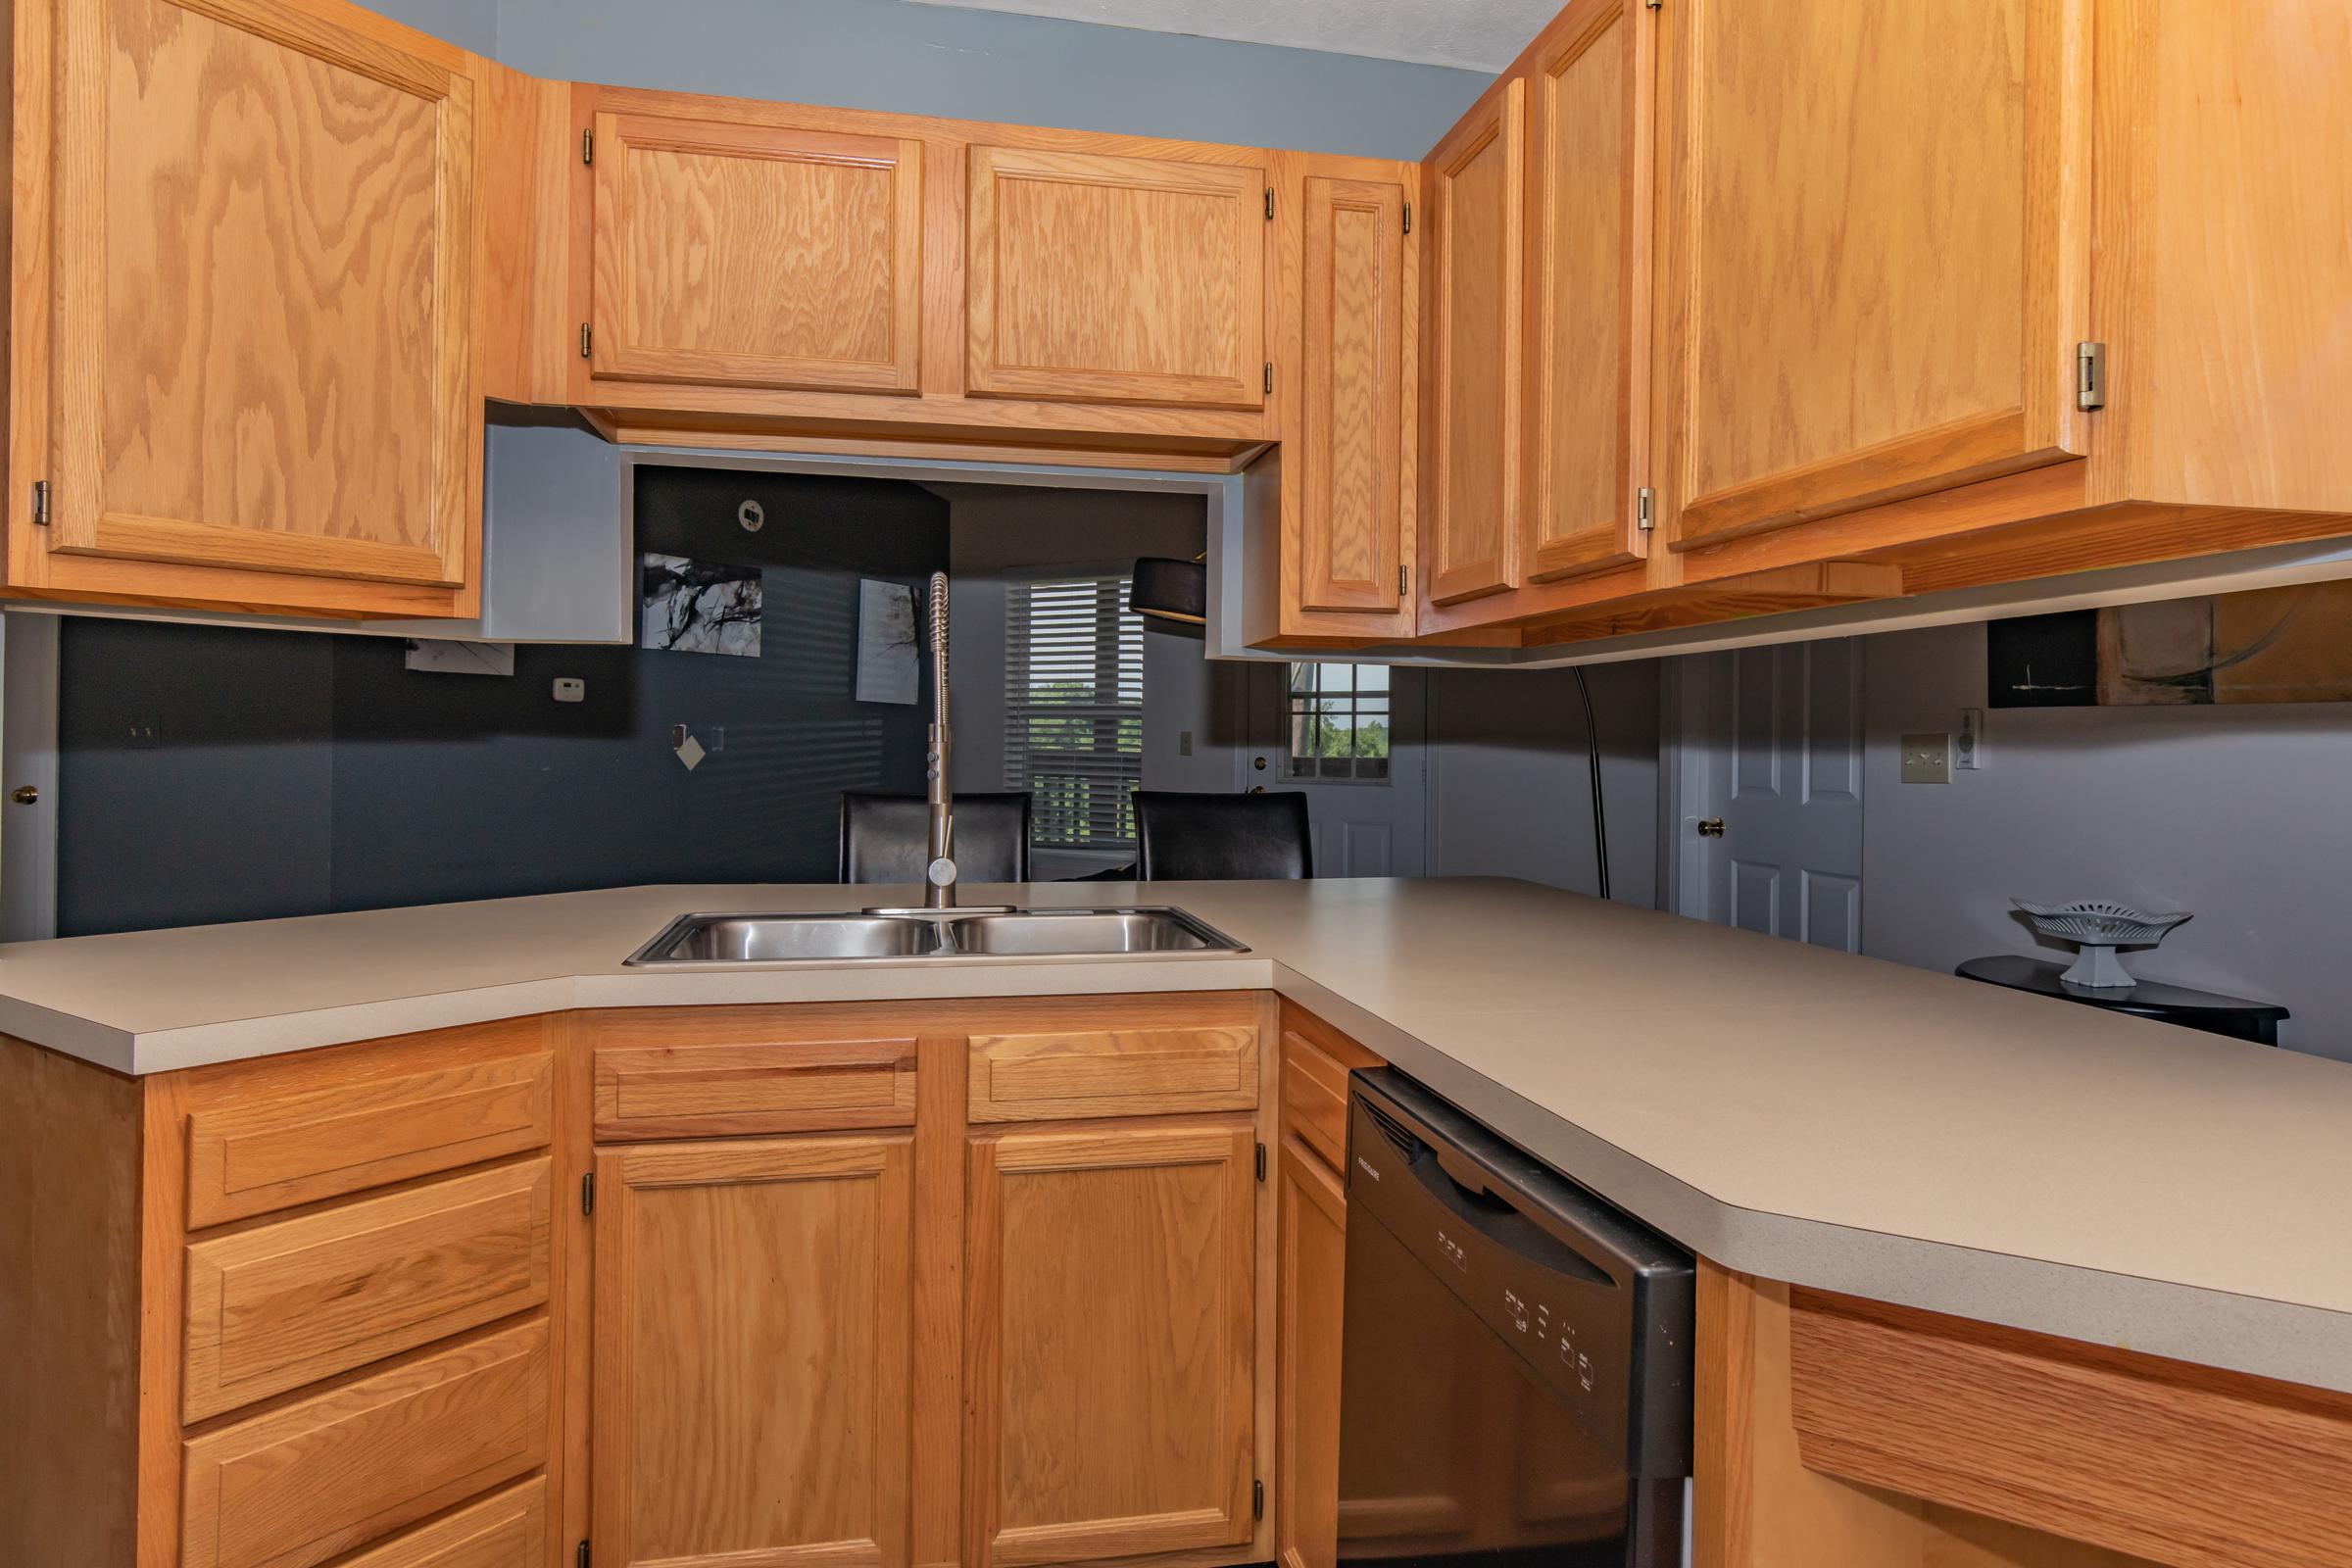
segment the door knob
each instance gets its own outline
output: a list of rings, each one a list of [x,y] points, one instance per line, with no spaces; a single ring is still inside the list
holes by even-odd
[[[28,784],[17,787],[12,793],[11,797],[17,804],[28,806],[39,802],[39,792],[37,787]]]
[[[1725,835],[1725,822],[1719,817],[1711,817],[1697,822],[1696,829],[1700,837],[1721,838]]]
[[[1254,795],[1267,793],[1263,785],[1252,786],[1249,793]]]

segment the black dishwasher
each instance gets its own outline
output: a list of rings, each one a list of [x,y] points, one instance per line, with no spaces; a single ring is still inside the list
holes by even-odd
[[[1690,1474],[1694,1285],[1692,1256],[1623,1212],[1528,1157],[1400,1073],[1357,1072],[1350,1102],[1341,1422],[1339,1561],[1344,1564],[1476,1565],[1488,1568],[1668,1568],[1682,1561],[1686,1478]]]

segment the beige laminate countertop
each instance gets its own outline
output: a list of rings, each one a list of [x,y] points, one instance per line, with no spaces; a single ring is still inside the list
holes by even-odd
[[[0,946],[0,1030],[135,1074],[501,1017],[578,1007],[1272,987],[1319,1013],[1525,1149],[1718,1262],[1744,1272],[2352,1392],[2352,1065],[2240,1043],[1509,881],[1463,880],[975,887],[965,902],[1176,904],[1250,946],[1249,955],[1042,960],[926,960],[731,968],[711,973],[624,968],[622,960],[671,917],[687,911],[822,909],[900,901],[908,890],[749,885],[650,887]]]

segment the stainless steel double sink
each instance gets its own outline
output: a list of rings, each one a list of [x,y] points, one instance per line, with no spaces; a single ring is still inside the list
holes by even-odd
[[[679,966],[981,956],[1049,956],[1202,952],[1243,953],[1249,949],[1177,908],[1165,906],[1052,908],[885,909],[832,913],[690,913],[677,918],[625,961],[632,966]]]

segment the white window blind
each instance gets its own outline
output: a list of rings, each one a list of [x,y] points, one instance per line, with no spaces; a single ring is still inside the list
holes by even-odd
[[[1141,782],[1143,677],[1143,623],[1129,608],[1129,580],[1122,575],[1015,581],[1008,594],[1006,785],[1032,794],[1033,843],[1040,847],[1132,853],[1136,842],[1132,794]]]

